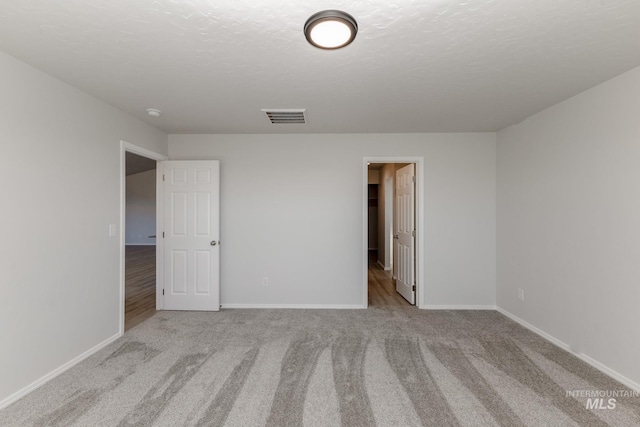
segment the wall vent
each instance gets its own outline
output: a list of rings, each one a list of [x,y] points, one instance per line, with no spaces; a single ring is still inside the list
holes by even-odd
[[[261,109],[266,115],[269,120],[272,124],[306,124],[305,109]]]

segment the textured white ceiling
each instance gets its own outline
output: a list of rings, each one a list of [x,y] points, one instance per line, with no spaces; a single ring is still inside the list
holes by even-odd
[[[496,131],[616,75],[640,65],[640,0],[422,0],[316,1],[250,0],[0,0],[0,49],[170,133],[289,133]],[[308,45],[302,33],[303,24],[310,15],[322,9],[342,9],[358,19],[359,33],[353,44],[339,51],[323,51]],[[261,108],[307,108],[307,125],[271,125]],[[164,113],[158,120],[146,116],[146,108],[160,108]]]

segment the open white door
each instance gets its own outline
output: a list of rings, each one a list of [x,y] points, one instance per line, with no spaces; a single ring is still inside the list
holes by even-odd
[[[414,215],[415,195],[414,191],[415,179],[415,164],[410,164],[396,171],[396,232],[395,239],[396,243],[395,251],[397,262],[397,267],[396,289],[410,304],[415,304],[415,273],[414,264],[415,242],[415,228]]]
[[[220,307],[219,286],[219,258],[220,254],[219,229],[219,161],[164,161],[162,165],[163,192],[164,206],[164,228],[163,237],[164,281],[164,310],[174,310],[218,311]]]

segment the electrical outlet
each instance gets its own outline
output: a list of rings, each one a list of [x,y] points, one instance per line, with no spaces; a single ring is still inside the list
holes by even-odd
[[[520,288],[519,290],[518,288],[518,299],[522,301],[526,300],[525,299],[524,292],[524,290]]]
[[[269,286],[269,278],[267,277],[263,277],[262,282],[263,286]]]

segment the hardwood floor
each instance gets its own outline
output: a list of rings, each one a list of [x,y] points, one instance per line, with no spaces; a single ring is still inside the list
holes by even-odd
[[[412,307],[401,295],[396,292],[391,273],[390,271],[385,271],[376,261],[370,260],[368,270],[368,302],[369,306],[381,307],[382,306],[399,306]]]
[[[126,246],[125,251],[125,331],[154,315],[156,311],[156,274],[155,270],[156,266],[156,246]]]

